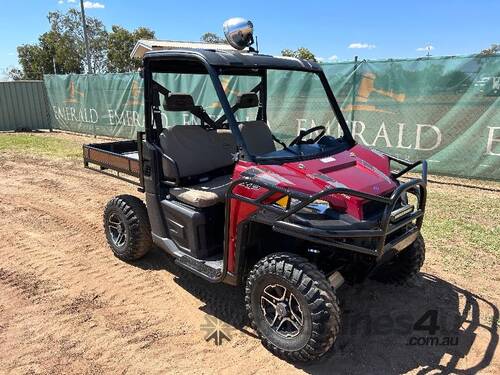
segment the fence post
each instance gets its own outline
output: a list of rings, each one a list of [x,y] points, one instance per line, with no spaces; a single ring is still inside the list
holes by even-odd
[[[350,128],[352,132],[352,127],[354,119],[354,108],[356,96],[356,84],[358,61],[358,56],[355,56],[354,61],[353,75],[352,84],[352,92],[351,111]]]

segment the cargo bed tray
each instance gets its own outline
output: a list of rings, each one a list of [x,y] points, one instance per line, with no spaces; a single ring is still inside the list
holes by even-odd
[[[83,151],[84,167],[91,169],[96,170],[105,174],[125,180],[141,186],[141,172],[139,156],[138,142],[135,140],[120,141],[101,143],[89,144],[83,145]],[[124,174],[133,177],[138,178],[139,182],[133,181],[128,178],[125,178],[119,175]],[[111,173],[113,170],[116,174]]]

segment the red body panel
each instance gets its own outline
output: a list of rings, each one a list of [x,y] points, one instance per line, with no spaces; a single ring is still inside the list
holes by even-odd
[[[358,191],[376,195],[384,195],[396,188],[396,184],[391,178],[388,158],[384,155],[360,145],[356,145],[349,150],[328,157],[299,162],[286,163],[281,165],[259,165],[241,160],[236,166],[233,176],[233,180],[240,178],[240,175],[251,168],[257,171],[259,179],[280,187],[311,194],[317,193],[327,188],[336,187],[345,187]],[[234,273],[237,226],[258,208],[253,205],[232,199],[230,203],[229,249],[228,270]],[[363,219],[363,205],[365,201],[359,198],[342,194],[336,194],[321,198],[330,202],[331,206],[336,208],[358,219]],[[263,188],[258,189],[241,186],[235,188],[234,193],[247,197],[256,198],[267,191]]]

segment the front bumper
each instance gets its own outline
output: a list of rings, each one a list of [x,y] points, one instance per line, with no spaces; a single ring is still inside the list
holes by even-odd
[[[316,194],[309,195],[287,189],[280,188],[254,178],[244,178],[237,180],[232,183],[228,193],[228,199],[234,199],[254,205],[260,208],[252,215],[252,220],[270,225],[275,231],[315,243],[344,249],[374,256],[383,261],[407,247],[418,237],[424,217],[426,201],[427,165],[426,160],[412,163],[389,156],[387,157],[405,166],[401,172],[392,175],[396,178],[400,177],[420,164],[422,168],[421,177],[400,184],[392,193],[390,197],[384,197],[365,193],[346,188],[332,188],[326,189]],[[340,220],[323,221],[316,224],[302,222],[296,218],[306,206],[331,194],[344,194],[379,203],[383,206],[382,214],[378,216],[376,220],[339,225]],[[395,219],[394,213],[400,209],[402,200],[407,193],[415,195],[417,203],[412,212]],[[238,185],[262,187],[268,190],[257,198],[249,198],[234,192]],[[294,199],[295,203],[286,209],[269,203],[269,199],[277,194],[286,195]]]

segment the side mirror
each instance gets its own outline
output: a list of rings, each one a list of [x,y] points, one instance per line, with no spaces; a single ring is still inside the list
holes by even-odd
[[[252,22],[242,18],[232,18],[225,21],[223,25],[223,30],[226,38],[229,44],[233,47],[238,50],[242,50],[247,47],[248,47],[254,43],[253,34],[253,26]]]

